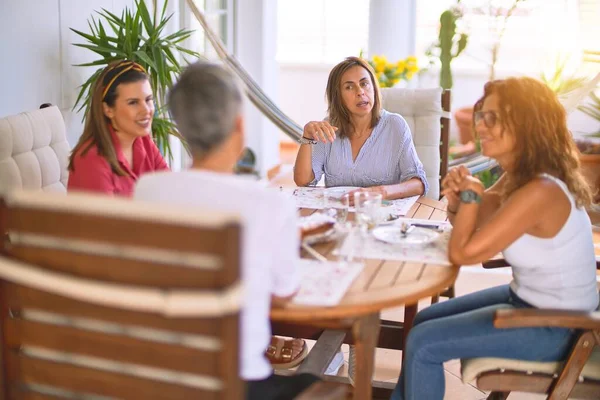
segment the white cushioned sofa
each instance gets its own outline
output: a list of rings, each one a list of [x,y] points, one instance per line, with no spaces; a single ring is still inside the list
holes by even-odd
[[[0,119],[0,195],[6,191],[18,188],[31,189],[40,189],[46,191],[65,192],[68,178],[68,158],[71,150],[66,138],[66,131],[64,121],[60,111],[55,105],[46,108],[7,117]]]

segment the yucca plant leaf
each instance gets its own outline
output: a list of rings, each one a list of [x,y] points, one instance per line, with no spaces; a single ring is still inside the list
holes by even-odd
[[[73,28],[69,28],[70,30],[78,35],[91,42],[96,42],[97,40],[98,39],[94,36],[80,31]]]
[[[175,46],[175,49],[179,51],[188,55],[196,57],[200,57],[200,54],[196,52],[179,46]]]
[[[122,13],[120,17],[115,14],[104,8],[102,8],[102,11],[98,12],[97,13],[105,18],[106,20],[110,21],[116,25],[120,27],[124,27],[124,17],[125,9]]]
[[[164,48],[163,46],[163,52],[168,60],[169,60],[171,64],[170,71],[174,72],[178,74],[181,73],[181,67],[179,62],[172,52],[170,48],[165,46]]]
[[[106,32],[102,24],[102,21],[98,21],[99,32],[99,35],[98,35],[102,42],[104,42],[103,44],[107,45],[106,41],[107,43],[106,36],[107,38]]]
[[[160,22],[154,29],[154,36],[158,38],[160,35],[165,26],[173,16],[173,14],[171,14],[165,19]]]
[[[144,1],[140,0],[136,0],[137,11],[140,13],[141,18],[144,25],[144,27],[149,34],[153,31],[153,26],[152,19],[150,15],[147,7]]]
[[[163,20],[165,17],[166,12],[168,3],[166,0],[163,4],[163,7],[160,15],[160,19]]]
[[[83,100],[83,101],[77,112],[80,112],[83,108],[87,109],[91,100],[91,90],[102,70],[103,69],[98,69],[92,75],[80,88],[80,92],[74,105],[73,109]],[[85,113],[84,115],[81,121],[85,120]]]
[[[190,36],[194,31],[188,30],[181,30],[167,36],[163,39],[164,42],[168,42],[171,43],[172,41],[177,39],[183,35],[187,35],[186,38]]]
[[[97,60],[92,62],[79,64],[74,64],[74,66],[81,67],[86,67],[104,65],[108,65],[109,63],[113,61],[120,60],[120,58],[116,57],[109,57],[111,58],[106,58]]]
[[[108,48],[101,46],[96,45],[78,44],[74,43],[73,45],[77,47],[80,47],[88,49],[98,54],[103,57],[112,57],[113,53],[117,55],[124,55],[116,49],[114,48]]]
[[[155,62],[143,51],[139,50],[133,53],[143,62],[140,64],[146,65],[146,69],[150,69],[151,68],[155,70],[157,69]]]
[[[173,38],[168,40],[164,39],[164,43],[169,45],[171,46],[181,42],[189,38],[193,32],[189,32],[189,33],[182,31],[177,33],[176,37]],[[176,35],[174,34],[175,35],[170,35],[172,36]]]

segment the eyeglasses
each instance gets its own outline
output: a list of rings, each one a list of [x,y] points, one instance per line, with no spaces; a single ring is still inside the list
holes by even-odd
[[[499,119],[498,114],[494,111],[476,111],[478,112],[474,112],[474,124],[477,125],[481,119],[482,120],[483,120],[486,127],[490,129],[494,127],[498,121]]]

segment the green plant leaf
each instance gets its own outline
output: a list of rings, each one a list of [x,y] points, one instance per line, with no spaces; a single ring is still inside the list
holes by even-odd
[[[84,38],[93,43],[96,42],[97,38],[94,36],[77,30],[73,28],[69,28],[71,31]]]
[[[79,64],[74,64],[74,66],[81,67],[86,67],[104,65],[108,65],[110,62],[115,61],[121,59],[117,57],[113,57],[111,58],[106,58],[87,63]]]
[[[103,56],[107,55],[110,56],[113,52],[117,56],[125,57],[123,56],[127,55],[116,47],[108,47],[96,45],[80,44],[72,44],[75,46],[85,48],[93,51]]]
[[[145,64],[150,68],[146,68],[149,69],[151,68],[155,70],[157,69],[155,62],[143,51],[139,50],[133,53],[142,60],[144,64]]]
[[[144,1],[142,0],[136,0],[136,6],[146,30],[149,33],[153,31],[153,26],[152,19],[150,15],[147,7]]]

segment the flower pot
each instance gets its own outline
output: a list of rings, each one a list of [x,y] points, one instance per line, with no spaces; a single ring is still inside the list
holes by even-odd
[[[454,114],[455,119],[459,130],[459,139],[461,144],[466,144],[474,140],[473,131],[473,107],[464,107],[458,109]]]
[[[594,203],[600,202],[600,154],[583,154],[579,153],[579,158],[581,165],[581,171],[593,192],[594,192]]]

